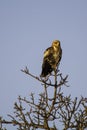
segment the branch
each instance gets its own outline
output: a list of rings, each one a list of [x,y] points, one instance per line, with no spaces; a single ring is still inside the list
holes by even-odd
[[[43,79],[33,75],[33,74],[30,73],[28,68],[27,67],[23,70],[22,68],[21,70],[22,72],[28,75],[42,83],[46,84],[46,85],[54,87],[56,85],[51,83],[52,82],[49,83],[45,82],[49,79],[44,80]],[[65,78],[62,77],[62,74],[58,74],[58,75],[55,76],[59,76],[61,79],[59,84],[56,84],[57,87],[59,87],[63,85],[68,86],[66,87],[70,87],[65,83],[69,82],[67,80],[68,76],[67,74]],[[51,80],[49,80],[49,81],[50,81]]]

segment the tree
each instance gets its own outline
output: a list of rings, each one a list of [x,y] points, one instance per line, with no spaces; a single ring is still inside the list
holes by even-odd
[[[18,127],[16,128],[19,130],[34,130],[38,129],[49,130],[59,130],[59,124],[62,124],[62,130],[70,130],[68,129],[75,130],[83,130],[87,129],[87,98],[81,97],[79,101],[77,97],[76,97],[72,101],[71,95],[66,96],[65,97],[61,87],[68,87],[67,82],[68,76],[67,74],[64,78],[58,69],[54,74],[53,76],[52,73],[49,77],[44,79],[33,75],[29,72],[28,68],[27,67],[23,70],[20,70],[23,72],[34,79],[39,81],[44,89],[44,92],[39,94],[39,98],[37,104],[35,101],[35,97],[33,93],[31,93],[30,98],[32,99],[27,99],[26,97],[22,98],[20,95],[18,98],[18,102],[15,102],[14,105],[14,114],[12,115],[7,115],[10,117],[10,121],[4,120],[1,116],[0,121],[0,130],[4,130],[3,125],[6,124],[11,124]],[[53,93],[50,97],[49,93],[49,89],[52,89]]]

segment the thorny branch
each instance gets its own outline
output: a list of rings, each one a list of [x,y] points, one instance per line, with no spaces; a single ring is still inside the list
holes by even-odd
[[[55,71],[55,74],[48,77],[48,79],[42,79],[39,77],[32,75],[29,71],[27,67],[23,70],[20,70],[23,72],[28,75],[37,80],[41,83],[44,88],[44,92],[39,94],[39,96],[38,103],[36,103],[34,94],[32,93],[31,92],[30,99],[25,98],[27,97],[22,98],[20,95],[18,98],[18,102],[15,102],[14,105],[14,115],[7,115],[9,116],[11,120],[9,121],[5,120],[2,118],[0,118],[0,130],[3,130],[3,124],[9,124],[16,125],[18,128],[18,130],[35,130],[39,128],[39,129],[50,130],[58,130],[58,124],[62,122],[63,126],[63,130],[73,129],[78,130],[85,130],[86,127],[87,129],[87,98],[80,97],[82,98],[79,101],[76,97],[73,101],[71,98],[71,95],[65,97],[61,89],[62,86],[68,86],[67,84],[67,80],[68,76],[65,76],[64,79],[61,72],[59,75],[59,71]],[[49,93],[49,88],[52,89],[52,96],[50,97],[48,93]],[[52,83],[53,80],[50,79],[51,76],[54,78],[54,83]],[[57,126],[56,124],[57,121]],[[51,123],[51,127],[50,125]],[[53,127],[52,125],[53,123]]]

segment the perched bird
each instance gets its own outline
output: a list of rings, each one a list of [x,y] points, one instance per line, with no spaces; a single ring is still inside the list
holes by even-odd
[[[52,46],[46,49],[44,53],[44,55],[42,67],[41,77],[45,77],[53,71],[55,71],[57,68],[60,62],[62,55],[62,51],[61,47],[60,42],[59,40],[55,40],[52,42]]]

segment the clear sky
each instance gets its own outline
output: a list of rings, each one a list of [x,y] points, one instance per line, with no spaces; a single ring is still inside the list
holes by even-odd
[[[39,76],[41,72],[41,68],[44,50],[51,45],[52,41],[56,39],[60,40],[63,52],[62,60],[60,65],[60,69],[64,76],[67,74],[70,75],[68,79],[70,87],[64,89],[64,93],[67,95],[71,94],[73,98],[74,97],[79,97],[82,95],[86,97],[87,95],[87,38],[87,0],[13,0],[0,0],[0,114],[5,118],[7,114],[11,114],[13,111],[13,104],[17,99],[18,95],[22,95],[22,97],[27,96],[32,92],[39,93],[42,89],[41,85],[36,81],[30,77],[22,73],[23,72],[19,71],[27,66],[32,74]],[[11,130],[11,128],[8,129]]]

